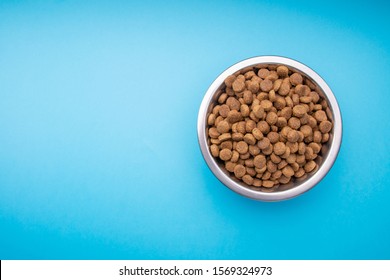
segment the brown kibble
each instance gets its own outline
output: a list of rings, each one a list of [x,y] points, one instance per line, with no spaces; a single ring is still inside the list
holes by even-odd
[[[235,92],[240,92],[244,90],[245,88],[245,83],[242,79],[238,79],[238,78],[232,83],[232,87]],[[245,80],[245,77],[244,78]]]
[[[209,136],[212,138],[217,138],[221,135],[220,134],[217,129],[216,127],[212,127],[210,128],[209,129]]]
[[[298,142],[293,142],[295,143],[290,142],[286,142],[286,146],[289,148],[291,153],[295,153],[297,152],[299,147]]]
[[[283,65],[279,66],[278,66],[276,70],[277,74],[281,77],[283,77],[283,78],[288,76],[288,71],[289,71],[287,67]]]
[[[258,144],[257,144],[259,148],[263,150],[264,149],[268,148],[270,145],[271,144],[269,139],[265,137],[263,139],[258,141]]]
[[[325,111],[321,110],[319,110],[314,113],[314,118],[319,122],[321,122],[327,120],[327,116]]]
[[[251,178],[251,176],[247,174],[243,176],[242,179],[244,182],[245,183],[250,186],[252,185],[254,180],[252,176]]]
[[[310,161],[309,162],[305,164],[304,169],[307,173],[308,173],[315,169],[316,165],[316,163],[312,160]]]
[[[234,173],[237,178],[242,178],[246,173],[246,169],[243,165],[239,164],[237,164],[234,168]]]
[[[305,138],[306,137],[311,136],[313,132],[312,133],[312,128],[308,125],[303,125],[300,129],[300,130],[303,134]]]
[[[231,159],[232,155],[232,151],[228,149],[222,149],[219,154],[220,159],[224,160],[222,161],[227,161]]]
[[[274,151],[275,155],[278,155],[279,156],[284,154],[286,150],[286,145],[282,142],[277,142],[274,146]]]
[[[225,141],[230,140],[232,136],[231,135],[230,133],[225,133],[221,134],[218,138],[221,142]]]
[[[266,188],[272,188],[274,186],[274,182],[270,180],[265,180],[262,182],[262,186]]]
[[[303,82],[303,76],[302,78],[301,74],[297,73],[293,73],[290,77],[290,81],[292,85],[297,86],[295,85],[302,84]]]
[[[298,141],[299,137],[299,135],[297,131],[295,130],[290,130],[292,131],[288,132],[287,136],[287,140],[292,143],[294,143]]]
[[[246,117],[249,116],[250,110],[248,105],[244,104],[243,103],[240,107],[240,110],[242,117]]]
[[[263,137],[263,134],[260,129],[256,127],[256,129],[255,127],[252,131],[252,133],[255,138],[255,139],[259,140],[263,139],[264,135]]]
[[[257,74],[260,78],[265,79],[270,73],[270,71],[266,68],[263,68],[259,69],[259,70]]]
[[[246,133],[248,134],[245,134],[243,140],[244,138],[244,141],[250,145],[252,145],[256,144],[256,140],[254,136],[250,133]]]
[[[217,127],[217,131],[220,133],[225,133],[229,131],[230,130],[230,126],[228,122],[226,121],[222,121],[218,123]]]
[[[237,152],[240,154],[244,154],[248,152],[248,144],[246,142],[242,141],[241,141],[237,143],[236,148]]]
[[[273,106],[272,102],[268,100],[262,100],[260,103],[261,107],[263,107],[264,111],[268,112],[269,111],[270,111]]]
[[[296,130],[300,128],[299,127],[301,126],[301,123],[299,119],[295,117],[291,117],[288,121],[288,123],[289,127]]]
[[[272,131],[268,133],[267,137],[270,141],[273,144],[279,141],[279,133]]]
[[[319,128],[322,133],[326,133],[330,132],[330,131],[332,128],[332,124],[331,122],[326,120],[327,121],[322,121],[319,126]]]
[[[225,141],[220,144],[220,149],[226,149],[224,148],[231,150],[233,149],[233,145],[232,141]]]
[[[253,100],[253,95],[251,91],[247,90],[246,89],[243,93],[243,99],[245,104],[251,104]]]
[[[239,159],[239,153],[235,150],[233,151],[232,152],[232,156],[230,161],[236,163]]]
[[[314,172],[319,168],[314,159],[322,157],[323,144],[330,140],[333,125],[332,120],[332,112],[325,98],[320,96],[318,87],[309,78],[305,77],[284,65],[274,65],[268,65],[247,67],[228,77],[224,80],[225,86],[218,92],[217,100],[207,118],[208,143],[211,155],[224,163],[224,168],[248,186],[268,188],[276,188],[281,184],[286,184],[292,181],[305,178],[309,172]]]
[[[260,119],[261,118],[263,117],[264,113],[264,108],[260,105],[256,105],[252,108],[254,109],[252,110],[256,117]]]
[[[257,128],[264,134],[268,134],[270,130],[270,128],[269,124],[265,121],[260,121],[259,123],[258,121]]]
[[[258,179],[254,179],[253,184],[254,187],[261,187],[262,185],[262,180]]]
[[[232,85],[236,78],[236,77],[237,76],[232,75],[228,76],[225,80],[225,85],[230,88],[232,87]]]
[[[248,84],[248,90],[255,94],[258,92],[260,87],[258,82],[252,81],[251,80]]]
[[[271,112],[268,113],[266,117],[266,120],[268,124],[272,125],[276,124],[278,117],[276,113],[271,111]]]
[[[240,105],[241,105],[239,101],[235,98],[233,97],[229,97],[226,101],[226,105],[232,110],[236,110],[236,111],[240,110]]]
[[[294,171],[290,165],[286,165],[288,166],[285,166],[282,170],[283,175],[287,177],[292,177],[294,175]]]
[[[236,110],[232,110],[228,113],[227,117],[227,121],[230,123],[235,123],[241,120],[242,119],[242,115]]]
[[[225,104],[224,104],[220,106],[219,111],[219,115],[223,117],[224,118],[226,118],[230,110],[229,106]]]
[[[260,148],[256,145],[249,145],[249,152],[252,156],[256,156],[256,155],[260,154]]]
[[[210,151],[213,157],[218,157],[219,155],[219,147],[216,145],[214,144],[210,146]]]
[[[307,113],[306,107],[303,105],[295,105],[293,108],[293,114],[294,116],[299,118],[303,116]]]
[[[303,168],[299,168],[296,172],[295,170],[294,177],[298,178],[302,177],[305,173],[305,170]]]
[[[258,156],[254,157],[254,165],[255,167],[260,169],[264,167],[266,164],[266,159],[264,155],[256,155]]]

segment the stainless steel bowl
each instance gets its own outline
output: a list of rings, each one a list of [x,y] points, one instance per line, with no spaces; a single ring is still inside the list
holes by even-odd
[[[297,61],[288,58],[277,56],[259,56],[244,60],[235,64],[227,69],[215,79],[207,91],[200,106],[198,117],[198,139],[202,154],[208,166],[218,179],[225,185],[232,190],[242,195],[253,199],[265,201],[279,201],[295,197],[311,189],[323,179],[334,163],[340,148],[342,137],[342,121],[339,107],[336,98],[331,90],[324,80],[314,71],[305,65]],[[235,178],[226,170],[222,164],[211,155],[208,144],[207,127],[207,119],[212,109],[212,107],[224,87],[224,79],[230,75],[234,74],[247,67],[261,65],[270,65],[272,64],[278,65],[283,64],[307,77],[317,86],[319,94],[328,101],[332,117],[333,125],[329,141],[323,145],[322,156],[315,158],[319,168],[303,178],[296,179],[289,183],[272,189],[258,189],[250,187]]]

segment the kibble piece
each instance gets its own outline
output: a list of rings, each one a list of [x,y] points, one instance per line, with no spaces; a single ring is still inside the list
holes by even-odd
[[[279,133],[272,131],[268,133],[267,137],[270,141],[273,144],[279,141]]]
[[[231,110],[236,110],[236,111],[240,110],[240,105],[241,105],[239,101],[235,98],[233,97],[229,97],[226,101],[226,105],[228,105]]]
[[[248,134],[245,134],[243,140],[244,138],[244,141],[250,145],[252,145],[256,144],[256,140],[254,136],[250,133],[246,133]]]
[[[287,67],[283,65],[279,66],[278,66],[276,70],[277,74],[281,77],[283,77],[283,78],[288,76],[288,71],[289,71]]]
[[[236,77],[235,75],[232,75],[228,76],[225,80],[225,85],[230,88],[231,88],[234,81],[235,81]]]
[[[254,159],[254,165],[255,167],[260,169],[264,167],[266,164],[266,159],[264,155],[257,155]]]
[[[246,133],[246,122],[244,121],[242,121],[238,123],[237,126],[237,132],[244,134]]]
[[[294,116],[299,118],[303,116],[307,113],[306,107],[303,105],[295,105],[293,108],[293,114]]]
[[[321,143],[325,143],[329,141],[330,136],[329,133],[326,133],[322,135],[322,138]]]
[[[236,148],[237,152],[242,155],[243,154],[244,154],[248,152],[248,144],[245,142],[243,141],[241,141],[237,143]]]
[[[217,138],[221,135],[220,134],[217,129],[216,127],[212,127],[210,128],[209,129],[209,136],[212,138]]]
[[[245,104],[251,104],[253,100],[253,95],[251,91],[247,90],[246,89],[243,93],[243,99]]]
[[[226,93],[223,93],[223,95],[222,93],[218,99],[218,103],[223,104],[226,100],[228,96]]]
[[[245,88],[245,83],[242,79],[238,79],[238,78],[232,83],[232,87],[235,92],[240,92],[244,90]],[[245,77],[244,78],[245,80]]]
[[[230,110],[229,106],[225,104],[224,104],[220,106],[219,111],[219,115],[223,117],[224,118],[226,118]]]
[[[332,128],[332,124],[331,122],[326,120],[327,121],[322,121],[319,126],[319,128],[322,133],[326,133],[330,132],[330,131]]]
[[[256,105],[252,108],[254,109],[252,110],[256,117],[260,119],[261,118],[263,117],[264,113],[264,108],[260,105]]]
[[[326,111],[320,110],[316,111],[314,114],[314,118],[319,122],[321,122],[327,120],[327,116],[325,112]]]
[[[268,134],[270,130],[270,128],[269,124],[265,121],[261,121],[257,123],[257,128],[264,134]]]
[[[288,166],[285,166],[282,170],[283,175],[287,177],[292,177],[294,175],[294,171],[290,165],[286,165]]]
[[[257,144],[259,148],[263,150],[269,148],[270,144],[271,144],[269,139],[265,137],[261,140],[259,140]]]
[[[274,182],[270,180],[265,180],[262,182],[262,186],[266,188],[272,188],[274,186]]]
[[[287,140],[292,143],[294,143],[298,141],[299,137],[299,135],[297,131],[295,130],[290,130],[292,131],[288,132],[287,136]]]
[[[230,172],[234,172],[234,168],[236,165],[237,164],[230,161],[226,161],[228,162],[225,162],[225,168]]]
[[[303,83],[303,78],[300,73],[295,73],[290,76],[290,80],[291,84],[295,86]]]
[[[242,115],[236,110],[234,110],[236,109],[232,110],[228,113],[227,117],[227,121],[232,124],[233,123],[235,123],[241,120],[242,119]]]
[[[270,92],[268,91],[272,90],[273,86],[273,82],[270,79],[266,78],[268,79],[264,79],[260,84],[260,89],[265,92]]]
[[[234,173],[237,178],[242,178],[246,173],[246,169],[243,165],[239,164],[237,164],[234,168]]]
[[[239,141],[243,140],[244,135],[242,133],[236,132],[238,133],[233,133],[232,136],[232,140],[235,141]]]
[[[287,177],[283,175],[280,175],[282,176],[278,179],[281,184],[286,184],[290,182],[291,178],[292,177]]]
[[[256,156],[256,155],[260,154],[260,148],[256,145],[249,145],[249,149],[248,147],[249,152],[252,156]]]
[[[272,102],[268,100],[262,100],[260,103],[261,107],[263,107],[264,111],[268,112],[269,111],[270,111],[273,106]]]
[[[222,121],[218,123],[217,127],[217,131],[220,133],[226,133],[230,130],[230,126],[228,122],[226,121]]]
[[[248,105],[244,104],[243,103],[240,107],[240,110],[242,117],[246,117],[249,116],[250,110]]]
[[[276,124],[278,117],[276,113],[274,112],[269,112],[267,115],[266,120],[268,124],[272,125]]]
[[[223,161],[227,161],[231,159],[232,155],[232,151],[228,149],[222,149],[219,154],[219,156]]]
[[[282,142],[277,142],[274,146],[274,151],[275,155],[278,155],[279,156],[284,154],[286,150],[286,145]]]
[[[261,78],[264,79],[269,75],[270,71],[266,68],[261,68],[261,70],[260,68],[257,75]]]
[[[301,126],[301,123],[299,119],[295,117],[291,117],[288,121],[288,123],[289,127],[296,130],[300,128],[299,127]]]
[[[312,160],[310,161],[309,162],[305,164],[304,169],[306,172],[311,172],[316,167],[316,163]]]
[[[262,183],[263,182],[259,179],[254,179],[253,184],[254,187],[261,187]]]
[[[312,128],[308,125],[303,125],[300,129],[300,130],[303,134],[304,138],[305,137],[311,136],[313,132],[312,133]]]
[[[255,139],[259,140],[263,139],[264,135],[263,137],[263,134],[260,129],[256,127],[256,129],[255,127],[252,131],[252,133],[255,138]]]
[[[306,159],[309,160],[313,159],[314,153],[312,148],[307,146],[305,149],[305,153],[304,154]]]
[[[214,144],[210,146],[210,151],[213,157],[218,157],[219,155],[219,147],[216,145]]]
[[[244,182],[245,183],[250,186],[252,185],[254,180],[252,176],[251,178],[251,176],[247,174],[248,175],[244,175],[242,178],[242,179]]]
[[[258,82],[252,81],[248,83],[248,91],[249,89],[252,93],[256,94],[259,90],[260,87]]]
[[[239,153],[235,150],[233,151],[232,152],[232,156],[230,161],[236,163],[239,159]]]
[[[233,145],[232,141],[225,141],[220,144],[220,149],[226,149],[224,148],[231,150],[232,150],[233,146]]]
[[[277,169],[277,165],[271,161],[267,161],[266,166],[267,164],[267,170],[272,173],[274,173]]]
[[[210,114],[208,117],[208,123],[209,127],[210,125],[214,125],[216,117],[215,114]]]
[[[246,173],[251,176],[254,177],[255,177],[257,173],[256,172],[254,168],[250,167],[246,167]]]
[[[303,168],[299,168],[296,172],[295,170],[294,177],[298,178],[302,177],[305,173],[305,170]]]
[[[231,135],[230,133],[225,133],[221,134],[218,138],[221,142],[225,141],[230,140],[232,136]]]

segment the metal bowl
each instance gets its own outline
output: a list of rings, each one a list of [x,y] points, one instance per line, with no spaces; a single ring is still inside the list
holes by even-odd
[[[197,130],[198,130],[198,139],[202,154],[207,164],[216,177],[226,186],[237,193],[252,199],[266,201],[278,201],[293,198],[311,189],[323,179],[334,163],[338,154],[340,148],[342,137],[342,122],[340,110],[336,99],[332,91],[323,79],[314,71],[305,65],[292,59],[278,56],[259,56],[244,60],[235,64],[227,69],[215,79],[207,91],[204,97],[199,110]],[[321,155],[316,158],[318,168],[301,178],[292,180],[290,183],[274,188],[268,189],[251,187],[240,181],[235,178],[226,170],[222,163],[213,157],[210,152],[208,143],[207,126],[207,119],[217,99],[224,87],[224,81],[229,75],[234,74],[247,67],[253,66],[270,65],[281,65],[285,65],[308,78],[317,86],[317,92],[328,101],[333,128],[330,133],[330,138],[328,142],[323,145]]]

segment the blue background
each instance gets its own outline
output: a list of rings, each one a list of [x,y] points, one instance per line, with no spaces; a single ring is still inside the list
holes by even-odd
[[[185,2],[175,1],[82,1],[0,1],[0,259],[390,259],[390,167],[389,152],[390,58],[389,5],[379,1],[354,1],[350,3],[307,1],[234,1]],[[255,55],[283,55],[303,62],[319,73],[329,84],[338,99],[343,116],[344,132],[342,147],[336,163],[324,180],[310,192],[291,200],[277,203],[258,202],[239,196],[223,186],[209,170],[198,148],[196,129],[197,114],[204,93],[215,78],[225,69],[238,61]]]

